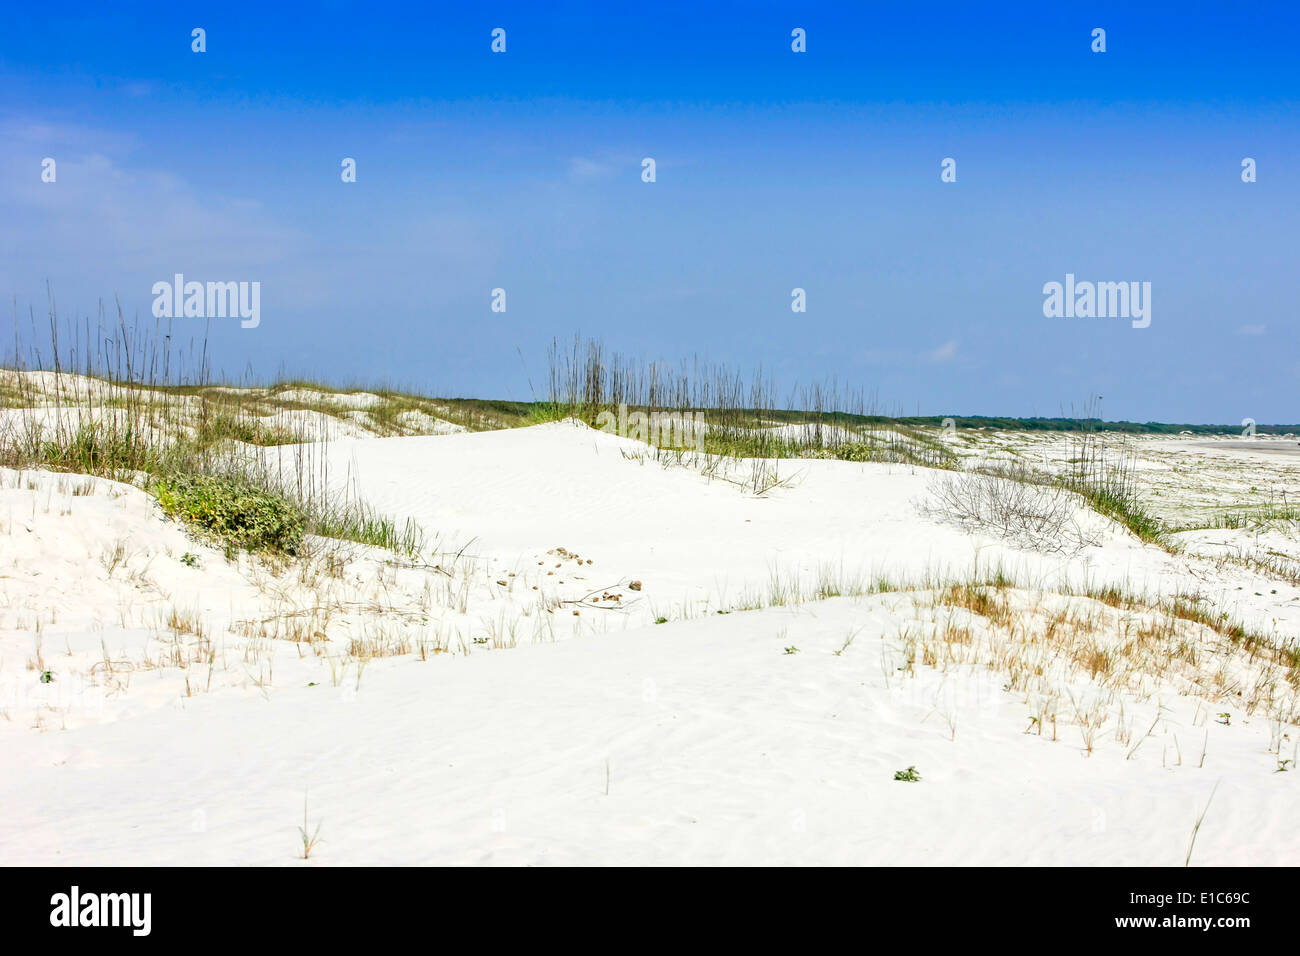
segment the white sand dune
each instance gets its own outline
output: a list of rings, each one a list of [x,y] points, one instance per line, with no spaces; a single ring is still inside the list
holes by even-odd
[[[935,522],[920,509],[933,473],[906,466],[816,460],[779,463],[784,483],[759,497],[689,466],[655,464],[637,443],[569,424],[435,437],[342,439],[309,451],[328,456],[333,480],[386,514],[418,520],[444,551],[413,563],[365,547],[339,546],[311,567],[225,560],[217,550],[187,538],[140,490],[104,481],[77,492],[76,479],[0,472],[0,692],[0,861],[11,863],[304,864],[297,857],[305,794],[322,839],[309,864],[775,863],[1183,865],[1194,823],[1217,786],[1192,862],[1259,865],[1300,862],[1294,815],[1300,772],[1276,772],[1296,748],[1294,692],[1273,668],[1201,628],[1181,635],[1187,650],[1161,667],[1094,680],[1079,648],[1112,660],[1159,616],[1054,593],[1114,582],[1155,598],[1188,592],[1272,635],[1296,635],[1300,589],[1219,560],[1217,531],[1175,556],[1080,508],[1100,544],[1069,555],[1034,553]],[[1012,629],[943,602],[933,587],[813,600],[817,588],[888,578],[899,586],[957,582],[1001,568],[1017,585],[1002,592]],[[1089,619],[1082,645],[1028,637],[1071,613]],[[310,619],[323,639],[287,640],[291,623]],[[203,622],[202,636],[167,620],[177,609]],[[1026,676],[984,662],[985,655],[1040,669]],[[291,469],[297,445],[264,450]],[[894,772],[915,766],[919,782],[894,781]]]
[[[450,546],[471,542],[470,550],[504,564],[560,546],[598,562],[583,575],[594,587],[642,577],[655,585],[646,593],[663,607],[707,601],[723,609],[753,590],[767,590],[774,577],[798,576],[808,584],[829,569],[839,578],[872,581],[884,577],[898,583],[957,578],[1000,567],[1018,581],[1049,588],[1114,583],[1159,596],[1209,588],[1225,612],[1263,628],[1277,620],[1300,634],[1300,588],[1256,595],[1261,581],[1250,575],[1217,574],[1210,583],[1193,563],[1142,543],[1119,526],[1079,506],[1077,520],[1100,535],[1104,545],[1066,557],[1030,553],[929,520],[917,510],[936,472],[907,465],[811,460],[779,461],[780,475],[790,483],[758,498],[687,467],[659,465],[642,457],[645,445],[579,425],[567,423],[487,433],[333,443],[326,452],[335,484],[389,514],[412,517]],[[289,472],[299,445],[267,450]]]

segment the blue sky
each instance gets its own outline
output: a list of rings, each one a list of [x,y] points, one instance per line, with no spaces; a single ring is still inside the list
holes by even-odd
[[[581,331],[626,354],[676,361],[696,356],[771,372],[782,390],[826,378],[876,395],[887,410],[926,414],[1057,415],[1101,393],[1107,418],[1204,422],[1300,422],[1298,103],[1300,15],[1290,4],[790,4],[373,4],[325,3],[297,12],[262,4],[7,5],[0,61],[0,294],[42,314],[49,279],[65,319],[119,296],[127,312],[151,320],[152,283],[169,277],[262,283],[261,326],[214,319],[209,339],[217,367],[234,376],[287,374],[411,386],[446,394],[525,399],[544,376],[546,343]],[[1042,285],[1069,274],[1097,281],[1151,281],[1153,322],[1044,318]],[[341,158],[357,159],[357,183],[340,182]],[[507,29],[507,53],[490,53],[492,28]],[[191,28],[207,30],[207,53],[190,52]],[[957,159],[957,183],[940,182],[942,158]],[[790,312],[792,288],[807,290],[807,313]],[[1258,182],[1241,182],[1242,157],[1257,160]],[[56,158],[57,182],[41,183],[41,159]],[[790,51],[792,28],[807,30],[807,53]],[[1107,29],[1107,52],[1090,51],[1092,28]],[[641,159],[656,158],[657,182],[641,182]],[[506,289],[507,312],[489,310],[495,287]],[[0,332],[11,343],[12,307],[6,302]]]

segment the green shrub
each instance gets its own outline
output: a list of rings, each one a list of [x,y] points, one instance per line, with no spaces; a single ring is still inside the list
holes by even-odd
[[[181,474],[158,479],[150,486],[167,516],[182,520],[201,533],[214,537],[226,545],[295,554],[302,543],[305,521],[302,512],[282,495],[256,486],[243,479],[189,474]]]
[[[869,444],[862,442],[846,442],[834,449],[835,456],[841,460],[853,462],[866,462],[876,460],[880,457]]]

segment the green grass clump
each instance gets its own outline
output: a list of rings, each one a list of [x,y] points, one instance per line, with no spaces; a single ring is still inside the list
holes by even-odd
[[[1166,530],[1160,521],[1143,507],[1133,485],[1123,480],[1074,480],[1066,479],[1062,483],[1067,489],[1079,494],[1095,511],[1124,525],[1144,542],[1160,544],[1164,538]]]
[[[74,429],[61,427],[53,438],[42,435],[39,427],[31,426],[11,431],[0,444],[0,464],[17,468],[42,467],[50,470],[93,475],[115,479],[125,472],[163,470],[171,451],[150,435],[146,423],[89,422],[85,420]]]
[[[302,545],[305,522],[302,512],[282,495],[257,487],[243,479],[208,475],[180,474],[155,480],[150,488],[167,515],[183,521],[202,534],[214,537],[222,543],[255,551],[269,551],[296,554]]]
[[[228,440],[232,440],[259,446],[273,446],[297,443],[311,436],[300,436],[286,428],[267,424],[254,417],[229,413],[222,413],[201,418],[198,425],[196,439],[199,446],[205,449]]]
[[[414,520],[408,518],[400,528],[393,519],[377,512],[364,504],[355,502],[339,506],[325,506],[313,508],[309,521],[309,532],[319,536],[351,541],[388,550],[405,555],[417,555],[425,545],[424,532]]]
[[[1072,440],[1069,471],[1056,479],[1060,485],[1080,495],[1093,510],[1125,526],[1144,542],[1165,545],[1168,530],[1161,521],[1147,510],[1140,497],[1136,460],[1131,456],[1114,457],[1095,433],[1085,433]]]

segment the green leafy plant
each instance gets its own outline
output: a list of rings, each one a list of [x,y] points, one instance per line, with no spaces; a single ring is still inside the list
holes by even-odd
[[[784,648],[785,654],[790,655],[800,652],[798,647],[792,645]]]
[[[914,782],[919,782],[921,777],[914,766],[910,766],[905,770],[896,771],[893,778],[895,781]]]
[[[296,554],[302,544],[305,522],[302,512],[282,495],[256,486],[241,478],[188,474],[181,474],[154,480],[151,490],[168,516],[182,520],[200,533],[212,536],[225,544],[227,552],[239,547]]]
[[[191,567],[199,567],[199,562],[197,556],[189,552],[187,552],[182,555],[181,560],[184,565]]]

